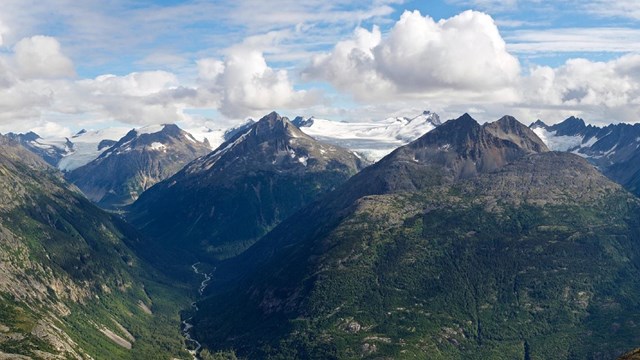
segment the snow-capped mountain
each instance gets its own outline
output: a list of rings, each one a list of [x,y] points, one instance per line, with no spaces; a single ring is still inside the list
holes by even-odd
[[[155,239],[166,249],[192,250],[199,257],[219,260],[242,252],[278,223],[298,209],[312,202],[325,193],[343,183],[367,164],[348,150],[320,142],[305,134],[287,119],[273,112],[247,128],[238,132],[212,152],[191,162],[175,175],[161,182],[144,193],[128,210],[129,220]]]
[[[585,158],[595,165],[606,175],[636,194],[640,194],[640,124],[628,124],[622,123],[609,125],[605,127],[600,127],[585,124],[584,120],[575,117],[570,117],[563,122],[550,126],[539,120],[529,126],[544,141],[551,150],[572,152]]]
[[[292,121],[297,126],[305,133],[319,140],[353,150],[365,156],[368,160],[377,161],[395,149],[416,139],[435,128],[441,124],[439,116],[435,113],[429,111],[425,111],[414,118],[400,117],[388,118],[380,122],[341,122],[323,119],[298,117]]]
[[[97,158],[103,152],[115,143],[131,129],[123,127],[114,127],[105,129],[86,131],[88,130],[82,130],[69,139],[72,146],[70,151],[65,154],[56,165],[59,169],[66,172],[71,171],[88,163]]]
[[[29,132],[24,134],[8,133],[6,137],[19,143],[32,152],[39,156],[52,166],[57,166],[58,162],[66,155],[72,153],[74,144],[67,138],[61,139],[44,139],[34,132]]]
[[[213,128],[206,126],[184,128],[184,130],[191,134],[200,142],[208,141],[213,150],[223,143],[228,140],[239,131],[246,129],[256,122],[250,118],[245,121],[245,122],[231,128],[223,127],[217,127]]]
[[[156,183],[174,174],[181,169],[184,165],[198,157],[210,153],[210,145],[207,140],[200,142],[193,136],[172,123],[164,125],[154,125],[131,130],[122,138],[101,152],[98,157],[90,162],[67,173],[67,179],[79,187],[89,199],[106,208],[116,208],[131,203],[144,191]]]
[[[128,132],[131,128],[117,127],[88,131],[83,129],[71,137],[48,137],[44,138],[33,132],[29,132],[25,134],[7,133],[7,137],[22,144],[26,148],[39,156],[51,165],[58,168],[63,171],[70,171],[86,164],[95,159],[103,152]]]

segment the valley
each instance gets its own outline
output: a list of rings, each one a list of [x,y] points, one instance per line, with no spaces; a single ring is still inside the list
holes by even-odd
[[[46,1],[2,0],[0,7],[0,360],[640,360],[640,1],[460,0],[409,1],[405,0],[172,0]]]
[[[39,222],[65,238],[77,232],[83,241],[95,241],[76,219],[91,216],[114,222],[121,235],[107,236],[129,268],[136,263],[138,270],[116,270],[116,280],[99,275],[104,267],[116,269],[98,242],[89,246],[102,261],[96,265],[83,254],[74,261],[68,242],[44,244],[42,256],[64,271],[78,272],[82,265],[81,278],[104,277],[98,290],[79,290],[70,299],[42,305],[27,321],[35,321],[37,314],[50,314],[32,330],[35,338],[0,342],[0,349],[39,358],[41,353],[27,350],[26,341],[41,350],[44,342],[70,357],[154,358],[159,353],[182,359],[288,358],[464,358],[491,359],[537,357],[584,358],[596,353],[610,359],[632,349],[639,284],[636,264],[640,259],[640,201],[604,176],[572,148],[553,153],[538,135],[541,124],[527,127],[509,115],[482,126],[467,114],[440,124],[423,122],[424,134],[371,165],[347,150],[312,139],[285,117],[273,113],[234,132],[219,148],[188,163],[181,170],[150,187],[132,205],[118,205],[119,216],[104,213],[75,192],[74,199],[88,215],[59,215],[62,208],[41,198],[35,210],[12,211],[11,233],[23,233]],[[17,142],[6,139],[5,150],[16,151],[31,162],[29,171],[51,171]],[[131,132],[104,153],[114,153],[133,138]],[[55,170],[50,175],[58,188],[68,186]],[[22,165],[10,159],[8,171],[23,171]],[[549,138],[558,134],[556,127],[541,138],[556,147]],[[28,309],[5,298],[8,309]],[[3,324],[20,324],[16,318],[4,316]],[[19,337],[12,326],[7,327],[9,337]],[[28,204],[7,192],[7,199]],[[60,332],[54,341],[47,329]],[[42,182],[34,176],[31,187]],[[85,296],[97,299],[87,304]]]
[[[190,321],[194,318],[192,316],[182,321],[182,334],[186,340],[188,351],[192,355],[194,360],[198,359],[197,355],[200,350],[203,346],[197,340],[193,338],[191,334],[191,330],[193,326]],[[198,290],[198,294],[202,296],[208,284],[211,279],[211,274],[207,273],[201,273],[198,269],[199,262],[191,265],[191,269],[192,268],[195,275],[200,276],[204,278],[200,284]],[[198,310],[197,303],[193,301],[192,306],[192,310],[197,312]]]

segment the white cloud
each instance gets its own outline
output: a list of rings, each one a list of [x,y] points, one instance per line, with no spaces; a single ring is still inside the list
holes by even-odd
[[[491,17],[480,12],[466,11],[449,19],[436,21],[415,11],[405,13],[384,38],[377,27],[370,31],[361,28],[357,29],[352,39],[339,42],[331,53],[316,56],[305,72],[306,78],[327,80],[340,89],[350,91],[357,99],[368,100],[395,97],[433,98],[448,93],[456,92],[461,98],[489,97],[498,93],[503,97],[518,79],[520,68],[518,60],[506,51],[506,45]]]
[[[73,76],[75,73],[72,61],[61,52],[60,43],[54,38],[40,35],[23,39],[16,44],[14,48],[14,59],[17,70],[21,78],[56,78]]]
[[[154,94],[166,89],[177,86],[179,82],[177,78],[174,74],[163,71],[150,71],[146,72],[136,72],[123,76],[118,76],[109,74],[100,76],[91,80],[83,80],[78,82],[79,85],[83,86],[94,95],[98,96],[114,94],[120,94],[130,96],[142,96]]]
[[[624,53],[640,51],[640,30],[633,28],[608,28],[569,28],[534,30],[522,30],[510,32],[505,38],[508,43],[507,50],[517,53],[535,53],[588,52],[617,52]]]
[[[73,79],[74,67],[70,59],[64,55],[56,39],[43,36],[35,36],[18,41],[12,52],[0,57],[0,128],[4,131],[15,129],[20,130],[35,128],[48,133],[58,133],[79,119],[99,121],[118,121],[136,125],[178,121],[185,118],[184,109],[199,102],[196,89],[182,87],[176,75],[162,71],[136,72],[124,76],[102,75],[92,79]],[[55,121],[61,128],[52,127]]]
[[[260,39],[249,38],[242,43],[227,50],[227,54],[223,61],[212,59],[201,59],[198,63],[198,71],[201,83],[218,102],[218,110],[225,115],[234,118],[242,118],[252,115],[260,115],[264,112],[279,108],[299,108],[312,105],[320,100],[320,94],[316,91],[295,90],[286,70],[273,69],[268,65],[260,48],[266,45]],[[267,35],[267,43],[273,41]]]
[[[636,20],[640,19],[640,3],[636,0],[618,0],[614,1],[602,0],[593,0],[588,2],[583,3],[582,6],[586,11],[592,14],[604,17],[608,17],[627,18]]]
[[[527,107],[534,109],[545,109],[546,113],[562,111],[569,111],[580,114],[587,114],[590,119],[603,122],[620,121],[637,122],[640,111],[640,55],[629,54],[608,62],[596,62],[584,59],[572,59],[556,69],[546,66],[537,66],[532,68],[529,76],[523,79],[523,103]]]
[[[469,6],[478,9],[495,11],[496,12],[514,10],[519,4],[519,0],[448,0],[449,3],[465,6]]]
[[[7,33],[9,32],[9,28],[5,25],[4,25],[2,21],[0,21],[0,46],[3,46],[5,42],[4,39]]]

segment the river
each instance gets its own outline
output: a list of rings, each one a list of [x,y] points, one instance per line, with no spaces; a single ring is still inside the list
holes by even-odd
[[[199,360],[198,353],[202,346],[197,340],[192,337],[191,330],[193,328],[193,324],[190,321],[194,318],[191,317],[182,321],[182,333],[186,341],[185,342],[187,345],[187,350],[192,356],[194,360]],[[211,274],[207,273],[200,272],[198,268],[199,262],[190,265],[196,275],[204,277],[202,281],[198,290],[198,294],[202,296],[211,279]],[[191,305],[194,311],[198,311],[197,303],[193,302]]]

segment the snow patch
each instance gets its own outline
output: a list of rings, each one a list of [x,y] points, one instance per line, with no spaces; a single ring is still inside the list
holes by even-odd
[[[388,118],[382,121],[343,122],[314,118],[312,124],[300,128],[304,133],[325,142],[355,151],[371,161],[377,161],[397,148],[410,142],[433,130],[441,122],[435,113],[425,112],[420,115],[412,118],[402,117],[396,117]]]
[[[150,125],[134,129],[138,135],[148,134],[152,134],[157,133],[163,130],[165,126],[164,124],[160,125]]]
[[[150,150],[155,151],[159,151],[166,150],[166,146],[163,144],[159,142],[154,142],[147,148]]]
[[[117,141],[127,134],[130,128],[118,127],[87,131],[72,138],[73,148],[71,152],[60,160],[58,164],[58,168],[63,171],[71,171],[88,163],[99,157],[108,147],[97,149],[100,142],[104,140],[108,140]]]
[[[577,147],[581,147],[584,137],[580,136],[557,136],[555,131],[549,131],[541,127],[536,128],[532,129],[537,136],[553,151],[561,151],[565,152]]]

